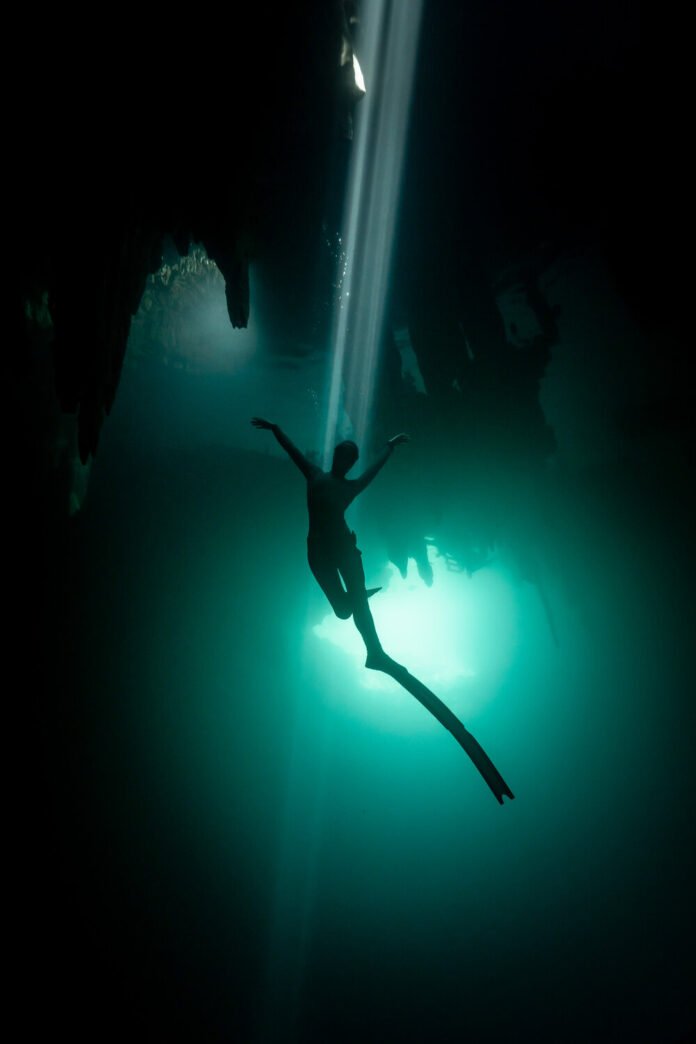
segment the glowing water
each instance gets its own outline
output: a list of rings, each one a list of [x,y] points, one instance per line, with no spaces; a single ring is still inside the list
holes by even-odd
[[[516,644],[518,607],[515,590],[503,574],[495,569],[481,570],[472,577],[448,569],[444,559],[432,544],[428,550],[434,578],[433,586],[428,588],[417,575],[415,564],[411,561],[405,580],[393,565],[387,565],[388,578],[382,590],[371,599],[371,608],[383,646],[389,654],[440,696],[452,693],[451,708],[470,712],[487,701],[495,690],[495,684],[509,665]],[[407,713],[409,730],[416,723],[430,729],[431,723],[412,698],[389,676],[364,668],[365,648],[355,627],[329,613],[313,630],[314,635],[344,650],[355,670],[356,679],[364,691],[353,705],[374,718],[375,705],[373,700],[365,698],[365,690],[380,691],[380,701],[376,706],[390,718],[395,707]],[[404,722],[393,719],[394,728],[402,729]]]

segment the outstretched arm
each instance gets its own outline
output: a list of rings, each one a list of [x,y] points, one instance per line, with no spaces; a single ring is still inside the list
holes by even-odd
[[[392,454],[395,446],[408,442],[410,438],[407,434],[401,433],[389,439],[383,452],[377,459],[372,466],[367,469],[360,477],[352,481],[355,496],[362,492],[372,481]]]
[[[278,442],[297,466],[302,472],[306,478],[310,478],[311,474],[316,471],[316,467],[310,463],[307,459],[282,430],[279,426],[260,417],[254,417],[251,421],[252,425],[258,429],[271,430]]]

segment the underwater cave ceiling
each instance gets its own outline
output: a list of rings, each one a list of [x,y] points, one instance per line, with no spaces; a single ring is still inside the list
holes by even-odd
[[[250,314],[249,265],[261,270],[289,323],[304,324],[317,303],[317,265],[330,266],[326,236],[338,227],[336,202],[356,98],[341,62],[359,5],[316,1],[300,5],[236,9],[225,29],[194,19],[184,25],[146,24],[116,28],[109,53],[74,42],[59,52],[54,40],[66,41],[66,26],[47,26],[33,57],[34,76],[20,107],[20,208],[24,221],[18,245],[22,312],[34,315],[43,299],[50,315],[55,383],[61,409],[78,415],[79,455],[84,462],[96,452],[101,426],[115,398],[129,334],[148,277],[160,268],[164,238],[170,236],[180,253],[199,242],[224,276],[231,325],[245,328]],[[597,55],[586,54],[587,38],[569,53],[571,32],[556,46],[554,36],[563,19],[544,3],[533,19],[496,5],[464,11],[459,4],[426,11],[412,117],[410,175],[405,187],[393,310],[404,314],[429,394],[445,394],[467,374],[467,342],[485,361],[495,397],[513,384],[525,387],[523,410],[539,412],[537,390],[556,335],[556,317],[539,292],[539,275],[558,253],[597,242],[618,289],[647,330],[662,332],[671,321],[672,343],[661,349],[679,355],[681,330],[658,254],[670,233],[644,205],[638,229],[635,206],[643,191],[635,161],[650,126],[629,99],[642,97],[637,27],[608,17]],[[533,349],[512,365],[494,295],[504,280],[520,283],[542,331]]]
[[[96,451],[101,425],[115,398],[130,327],[148,277],[161,266],[163,237],[170,236],[182,254],[194,243],[201,243],[224,275],[229,316],[233,327],[246,327],[249,315],[249,262],[273,255],[275,230],[288,214],[299,212],[311,223],[321,192],[330,141],[346,124],[345,78],[340,69],[341,48],[349,29],[342,3],[314,2],[297,6],[236,8],[228,24],[216,27],[211,20],[186,19],[185,25],[140,23],[114,25],[109,51],[72,39],[68,25],[47,23],[39,40],[33,34],[33,51],[18,111],[17,133],[21,170],[16,189],[23,220],[18,236],[21,312],[32,317],[45,301],[52,326],[55,381],[61,409],[78,415],[80,456],[84,462]]]

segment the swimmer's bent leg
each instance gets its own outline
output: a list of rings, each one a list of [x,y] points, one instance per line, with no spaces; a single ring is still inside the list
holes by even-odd
[[[368,603],[368,597],[375,592],[373,588],[369,593],[365,588],[365,578],[361,553],[357,548],[352,548],[340,557],[338,567],[345,583],[349,598],[351,602],[354,622],[364,642],[368,655],[368,660],[372,657],[384,655]]]
[[[336,616],[342,619],[349,619],[353,611],[351,598],[342,585],[337,566],[330,556],[321,549],[308,543],[308,563],[315,578],[324,592]]]

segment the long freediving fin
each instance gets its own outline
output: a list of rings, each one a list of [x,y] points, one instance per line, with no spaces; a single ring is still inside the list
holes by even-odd
[[[514,795],[480,744],[448,707],[431,691],[401,665],[385,654],[383,656],[370,658],[370,668],[389,675],[411,694],[451,733],[473,762],[499,803],[503,805],[503,797],[514,799]]]

